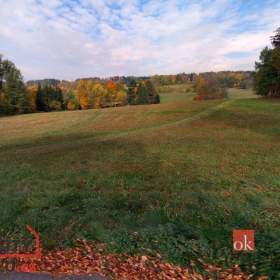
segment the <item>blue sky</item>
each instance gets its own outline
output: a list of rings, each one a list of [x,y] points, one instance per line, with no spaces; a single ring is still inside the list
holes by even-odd
[[[0,52],[5,57],[12,60],[20,67],[26,80],[44,78],[74,79],[80,77],[98,76],[105,77],[116,75],[140,75],[229,70],[252,70],[261,49],[269,44],[270,37],[275,29],[280,26],[280,1],[272,0],[263,1],[259,0],[205,0],[199,1],[165,0],[10,0],[0,0]]]

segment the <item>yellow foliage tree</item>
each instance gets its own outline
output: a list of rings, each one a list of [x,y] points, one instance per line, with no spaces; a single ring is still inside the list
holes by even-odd
[[[27,92],[30,100],[31,108],[32,112],[36,112],[37,110],[36,101],[38,89],[36,86],[32,86],[27,88]]]
[[[93,87],[92,90],[92,94],[93,98],[91,100],[93,109],[94,108],[99,108],[103,107],[105,102],[106,102],[107,97],[107,93],[108,93],[105,87],[100,83],[96,83]]]
[[[119,105],[123,105],[127,104],[127,95],[125,91],[118,91],[116,95],[116,101]]]
[[[71,101],[68,101],[67,106],[67,110],[76,110],[77,109],[77,105],[73,100],[69,100]]]
[[[89,109],[89,97],[87,87],[86,81],[84,80],[80,80],[77,89],[77,98],[80,104],[82,110],[83,109]]]

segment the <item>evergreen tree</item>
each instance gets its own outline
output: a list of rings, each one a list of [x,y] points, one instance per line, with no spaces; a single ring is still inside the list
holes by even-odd
[[[273,65],[273,50],[272,50],[267,47],[261,52],[260,58],[260,62],[257,62],[255,68],[256,66],[255,87],[256,92],[258,95],[267,96],[273,96],[273,89],[277,84],[277,77],[278,75],[277,70]]]
[[[41,84],[38,84],[37,92],[36,97],[36,106],[38,111],[43,111],[47,112],[52,111],[56,111],[61,110],[66,108],[67,104],[64,104],[64,100],[63,96],[62,91],[58,86],[47,85],[41,86]]]
[[[127,100],[128,104],[133,105],[136,103],[136,90],[137,84],[135,80],[133,79],[132,79],[129,84],[128,87]]]
[[[158,93],[155,97],[154,102],[154,104],[159,104],[160,102],[160,97]]]
[[[267,47],[261,52],[260,57],[260,61],[256,62],[255,69],[256,67],[255,84],[255,89],[257,94],[259,95],[273,97],[280,97],[280,47],[279,43],[280,37],[280,29],[278,29],[277,33],[272,39],[272,43],[274,47],[272,50]]]
[[[29,96],[25,87],[23,87],[19,94],[19,100],[18,98],[19,104],[19,109],[18,113],[31,113],[32,111],[31,100]]]
[[[44,95],[40,84],[39,82],[37,89],[36,102],[36,106],[38,111],[45,111],[45,104]]]
[[[149,96],[146,86],[144,82],[140,82],[139,86],[138,86],[136,94],[137,96],[136,100],[136,104],[148,104],[149,102]]]

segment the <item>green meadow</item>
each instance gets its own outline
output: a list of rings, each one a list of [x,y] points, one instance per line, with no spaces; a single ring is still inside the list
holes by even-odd
[[[193,101],[194,94],[183,85],[160,87],[161,104],[132,106],[102,109],[31,114],[0,118],[0,221],[2,233],[12,236],[24,231],[25,224],[30,224],[40,232],[45,249],[74,246],[77,237],[106,243],[108,251],[147,254],[159,253],[167,260],[184,265],[191,260],[219,263],[227,267],[239,261],[247,270],[274,275],[280,270],[280,240],[280,104],[279,100],[258,98],[249,90],[230,90],[229,99],[210,101]],[[255,229],[255,240],[256,252],[252,254],[232,254],[232,229]]]

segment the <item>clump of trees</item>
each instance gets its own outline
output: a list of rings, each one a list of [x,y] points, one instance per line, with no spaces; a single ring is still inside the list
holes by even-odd
[[[78,85],[76,91],[76,97],[80,105],[81,109],[98,108],[112,107],[119,106],[123,106],[127,104],[127,89],[124,83],[120,82],[116,83],[110,80],[103,83],[98,81],[88,80],[79,80]]]
[[[19,69],[11,61],[2,59],[0,55],[0,114],[3,115],[36,112],[40,111],[45,112],[65,110],[73,110],[99,108],[119,106],[123,106],[129,104],[134,104],[132,105],[159,103],[160,99],[156,89],[151,81],[146,79],[143,80],[139,78],[135,80],[131,77],[124,79],[124,77],[116,77],[112,80],[107,80],[96,78],[79,79],[74,82],[65,81],[61,81],[54,79],[50,79],[30,81],[25,84]],[[129,81],[129,87],[124,81]]]
[[[111,80],[102,81],[97,79],[79,79],[73,83],[64,81],[57,85],[48,85],[44,83],[42,87],[39,81],[37,86],[33,85],[28,88],[28,92],[32,101],[32,108],[38,111],[74,110],[82,110],[99,108],[123,106],[129,104],[133,105],[159,103],[159,96],[157,93],[156,89],[151,81],[141,81],[137,82],[132,80],[129,87],[121,81],[115,82]]]
[[[128,99],[128,104],[132,105],[147,104],[156,104],[160,103],[160,98],[158,93],[153,83],[149,80],[137,82],[134,80],[132,80],[129,85],[128,88],[128,96],[127,101]]]
[[[272,49],[267,47],[263,49],[260,55],[260,61],[255,64],[256,71],[255,80],[255,89],[257,94],[262,96],[273,97],[280,97],[280,28],[278,28],[275,35],[271,38],[272,45]]]
[[[36,110],[39,111],[43,111],[47,112],[54,111],[59,111],[63,109],[64,109],[64,100],[61,89],[57,86],[48,85],[42,86],[39,84],[37,88],[36,97]]]
[[[227,93],[226,88],[222,85],[220,80],[219,80],[218,76],[211,73],[211,75],[199,75],[196,80],[195,85],[195,90],[197,94],[198,95],[194,97],[194,100],[203,100],[218,99],[222,99],[227,97]]]
[[[4,60],[0,54],[0,114],[5,115],[10,115],[14,114],[27,113],[31,112],[31,103],[25,87],[21,73],[17,68],[14,63],[8,60]]]

